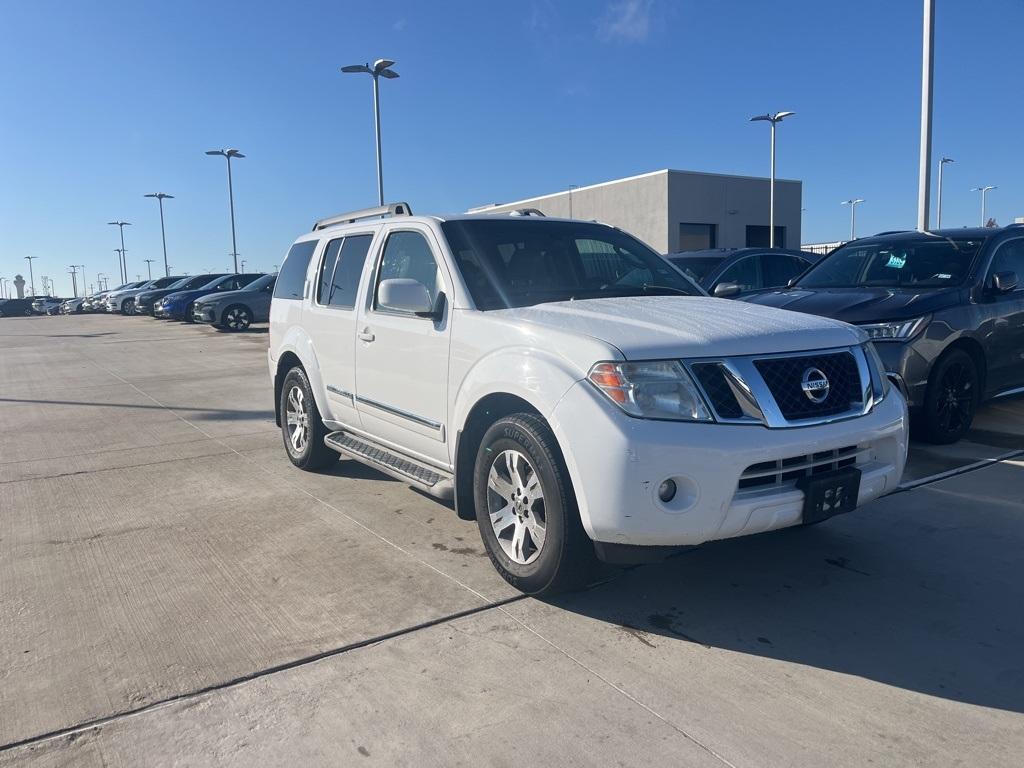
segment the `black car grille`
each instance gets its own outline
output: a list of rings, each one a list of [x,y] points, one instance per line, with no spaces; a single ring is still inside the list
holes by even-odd
[[[708,398],[713,409],[720,418],[731,419],[737,419],[742,417],[743,413],[737,400],[727,382],[722,365],[718,363],[698,363],[691,366],[693,372]]]
[[[856,362],[852,353],[844,352],[786,358],[772,358],[753,361],[772,394],[783,416],[788,420],[825,417],[846,412],[862,404],[862,387]],[[829,384],[827,397],[820,403],[813,402],[803,390],[801,386],[805,372],[815,367],[825,374]]]

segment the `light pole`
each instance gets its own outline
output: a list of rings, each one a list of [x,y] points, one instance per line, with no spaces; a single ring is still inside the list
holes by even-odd
[[[30,274],[30,287],[31,295],[35,296],[34,279],[33,268],[32,261],[40,257],[32,256],[25,256],[24,258],[29,262]]]
[[[365,73],[371,75],[373,82],[374,110],[375,117],[376,151],[378,190],[378,199],[379,205],[384,206],[381,137],[379,95],[379,78],[394,79],[399,77],[398,73],[391,69],[395,62],[391,60],[382,58],[375,61],[373,65],[366,64],[345,66],[340,69],[344,73]]]
[[[149,280],[152,280],[151,265],[154,260],[152,259],[144,259],[145,263],[147,263],[148,277]],[[169,272],[168,274],[164,276],[169,276]]]
[[[119,271],[121,278],[121,283],[124,284],[128,283],[123,249],[114,249],[114,252],[118,254],[119,260]]]
[[[246,262],[245,260],[241,260],[240,265],[241,263],[241,272],[243,273],[245,272],[245,268]]]
[[[943,169],[945,164],[954,163],[953,159],[946,157],[942,157],[939,162],[938,167],[937,197],[936,216],[936,230],[941,229],[942,201]]]
[[[71,274],[73,282],[73,297],[77,299],[77,279],[76,275],[77,265],[69,265],[70,274]]]
[[[100,288],[101,293],[104,289],[103,281],[105,276],[103,273],[97,273],[97,284]]]
[[[850,199],[841,202],[844,205],[850,205],[851,209],[851,231],[850,240],[856,240],[855,227],[855,214],[857,205],[864,202],[864,200],[859,198],[854,199]]]
[[[752,117],[749,121],[766,121],[770,123],[770,207],[769,238],[769,247],[774,248],[775,244],[775,141],[776,125],[785,118],[796,113],[790,111],[784,111],[773,114],[766,114]]]
[[[932,136],[931,125],[932,121],[933,91],[932,84],[935,0],[923,0],[923,24],[920,133],[918,215],[917,230],[926,232],[929,227],[929,208]]]
[[[48,288],[48,276],[41,276],[42,289],[43,295],[50,295],[50,292]]]
[[[6,298],[5,283],[7,279],[4,277],[0,276],[0,298]]]
[[[231,167],[231,158],[243,158],[246,156],[235,149],[206,150],[206,155],[225,157],[227,162],[227,169],[229,192],[229,202],[232,237],[232,254],[234,259],[235,273],[238,273],[238,258],[235,227],[235,220],[233,202],[233,187]]]
[[[974,188],[970,191],[977,191],[981,192],[981,226],[983,227],[987,224],[986,211],[986,204],[988,191],[999,188],[997,186],[989,185]]]
[[[573,211],[573,194],[574,190],[578,189],[580,185],[573,184],[569,184],[568,189],[569,217],[571,220],[574,214]]]
[[[120,221],[108,222],[108,225],[112,225],[119,226],[120,231],[121,247],[120,254],[121,258],[123,282],[127,283],[127,275],[126,252],[124,240],[123,227],[131,224],[130,222]]]
[[[145,194],[144,197],[157,199],[159,204],[161,227],[161,231],[165,269],[165,277],[169,277],[169,268],[167,262],[167,256],[165,230],[164,224],[163,199],[173,199],[174,196],[162,192]]]

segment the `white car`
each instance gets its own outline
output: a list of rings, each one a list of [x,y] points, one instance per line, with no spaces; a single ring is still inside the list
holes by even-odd
[[[499,573],[520,590],[534,594],[567,588],[585,580],[596,557],[615,563],[645,561],[706,541],[813,523],[852,509],[898,487],[906,458],[908,423],[905,400],[888,382],[873,346],[862,331],[838,321],[709,297],[654,251],[623,231],[603,224],[520,215],[412,216],[404,203],[324,219],[292,245],[279,274],[270,313],[269,367],[284,444],[292,464],[312,471],[343,456],[359,460],[437,497],[453,499],[458,516],[477,521],[486,550]]]
[[[86,297],[80,297],[65,300],[60,306],[60,313],[65,314],[72,314],[79,313],[83,311],[82,307]]]
[[[101,311],[113,313],[121,313],[126,311],[128,307],[128,299],[132,299],[130,306],[134,308],[134,296],[141,292],[153,281],[141,281],[139,282],[129,283],[107,292],[100,307]]]
[[[59,309],[64,300],[63,298],[53,297],[42,297],[35,299],[32,303],[32,309],[35,314],[46,315],[55,314]]]

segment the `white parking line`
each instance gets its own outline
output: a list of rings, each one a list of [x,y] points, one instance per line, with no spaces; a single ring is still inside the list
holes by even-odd
[[[904,491],[979,469],[1007,460],[1024,456],[1024,449],[1012,451],[949,470],[900,484],[896,491]]]

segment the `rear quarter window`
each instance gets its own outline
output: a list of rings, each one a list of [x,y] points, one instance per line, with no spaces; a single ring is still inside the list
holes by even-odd
[[[274,298],[279,299],[301,300],[303,296],[306,275],[311,257],[316,248],[318,241],[312,240],[294,244],[289,251],[281,268],[275,285]]]

